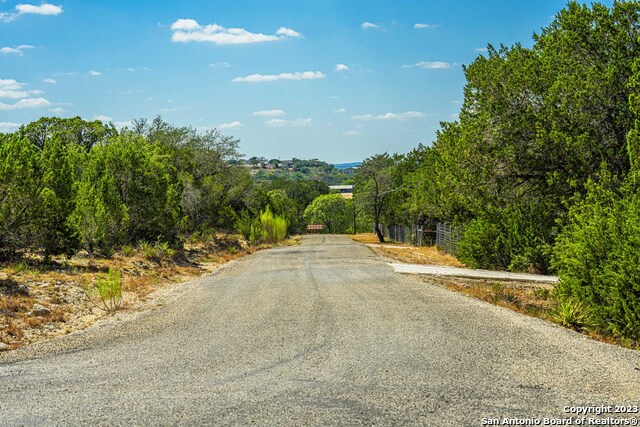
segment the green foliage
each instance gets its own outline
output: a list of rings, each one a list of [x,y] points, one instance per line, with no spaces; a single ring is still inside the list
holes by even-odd
[[[315,181],[322,182],[328,185],[336,185],[345,184],[351,177],[347,174],[336,169],[334,165],[323,162],[317,159],[306,160],[294,158],[289,161],[281,161],[277,159],[272,159],[268,161],[264,158],[252,157],[246,162],[251,166],[253,179],[258,182],[265,182],[277,180],[302,181]]]
[[[622,187],[617,188],[616,180],[605,171],[598,182],[591,181],[587,186],[587,196],[573,205],[569,212],[569,222],[560,235],[554,248],[553,262],[562,280],[555,290],[559,301],[575,300],[582,301],[593,314],[593,318],[599,328],[615,335],[636,340],[640,340],[640,250],[640,196],[638,192],[640,180],[637,172],[631,173]]]
[[[590,6],[571,1],[540,34],[534,36],[533,46],[527,49],[521,45],[488,47],[487,53],[479,56],[464,69],[467,81],[464,93],[464,102],[457,121],[443,124],[432,147],[421,146],[406,156],[401,163],[409,173],[403,173],[407,197],[392,204],[409,213],[411,221],[419,224],[427,218],[467,225],[467,232],[459,246],[460,255],[468,264],[481,267],[545,272],[549,269],[550,249],[566,220],[576,194],[585,196],[587,182],[597,177],[603,160],[612,178],[612,187],[618,186],[631,167],[637,168],[640,148],[640,61],[638,57],[640,45],[640,4],[636,2],[615,2],[609,7],[596,3]]]
[[[170,247],[170,245],[166,242],[151,244],[142,240],[139,245],[140,252],[141,252],[144,258],[160,265],[164,263],[171,262],[176,254],[176,250]]]
[[[283,216],[274,215],[268,205],[265,210],[260,212],[259,216],[253,218],[249,212],[244,211],[236,223],[236,229],[246,239],[252,244],[263,242],[266,243],[277,243],[285,239],[287,233],[288,223],[287,219]]]
[[[76,229],[83,247],[92,255],[99,253],[107,256],[126,241],[130,220],[127,207],[118,193],[114,177],[107,161],[108,155],[106,146],[97,146],[92,149],[81,180],[78,184],[77,196],[74,210],[68,220]]]
[[[250,216],[252,215],[247,211],[243,211],[236,223],[236,228],[237,232],[241,234],[244,238],[252,244],[257,243],[261,236],[261,226],[259,218]]]
[[[5,139],[0,146],[0,257],[13,257],[17,251],[32,247],[35,233],[34,226],[40,186],[40,173],[39,156],[37,150],[28,140],[13,135]]]
[[[35,241],[46,257],[64,253],[70,256],[74,254],[79,245],[78,237],[68,219],[75,207],[76,189],[76,171],[83,158],[76,145],[72,144],[66,144],[58,137],[53,137],[47,141],[41,153],[41,159],[40,163],[42,172],[41,186],[35,223],[36,229],[36,237]]]
[[[353,226],[353,206],[351,201],[346,199],[339,194],[320,195],[307,207],[304,213],[304,217],[308,224],[323,224],[327,233],[345,233],[352,232]]]
[[[108,273],[106,276],[99,275],[95,284],[91,288],[87,283],[85,286],[85,293],[92,303],[97,307],[111,314],[115,313],[122,306],[122,281],[120,272],[109,268]]]
[[[365,160],[355,173],[354,199],[358,210],[369,218],[375,225],[375,230],[380,242],[384,242],[383,234],[379,226],[384,223],[390,224],[397,223],[394,215],[402,197],[400,191],[403,190],[402,171],[400,164],[402,157],[398,155],[391,156],[386,153],[382,153],[371,157]]]
[[[468,223],[458,246],[458,256],[462,262],[474,268],[497,269],[507,269],[511,271],[547,272],[549,267],[548,262],[548,254],[550,250],[550,245],[547,241],[553,227],[552,221],[544,207],[512,205],[506,209],[495,212],[491,215],[487,213],[485,217],[475,219]]]
[[[287,232],[288,222],[286,218],[273,214],[268,205],[266,210],[260,213],[260,223],[262,228],[261,241],[268,243],[277,243],[285,239]]]
[[[579,331],[590,327],[593,325],[592,314],[591,310],[586,305],[581,302],[572,300],[564,300],[553,306],[549,313],[550,318],[561,325]]]

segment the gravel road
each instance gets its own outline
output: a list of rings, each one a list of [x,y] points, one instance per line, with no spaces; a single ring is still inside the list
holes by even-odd
[[[214,274],[174,289],[157,307],[138,315],[122,315],[70,336],[0,355],[0,425],[194,425],[337,425],[383,425],[480,426],[483,418],[526,417],[567,417],[564,406],[635,404],[640,403],[640,352],[622,349],[588,339],[539,320],[526,317],[423,282],[415,277],[396,274],[384,259],[346,237],[316,235],[303,238],[301,245],[263,251],[242,259]]]

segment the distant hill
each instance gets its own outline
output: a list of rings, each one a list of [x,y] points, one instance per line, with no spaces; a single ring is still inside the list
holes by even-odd
[[[294,158],[290,160],[286,160],[274,159],[268,160],[262,157],[253,157],[247,160],[240,160],[245,167],[249,168],[250,173],[255,181],[275,180],[281,178],[296,180],[317,180],[325,182],[328,185],[335,185],[348,184],[352,183],[353,178],[353,174],[343,172],[331,164],[315,159],[306,160]],[[360,163],[349,163],[341,170]]]
[[[341,170],[347,169],[347,168],[360,166],[363,163],[361,162],[350,162],[352,163],[347,163],[335,164],[333,165],[336,169]]]

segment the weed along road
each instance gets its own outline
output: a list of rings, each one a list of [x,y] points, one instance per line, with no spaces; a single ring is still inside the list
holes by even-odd
[[[382,258],[344,236],[316,235],[303,238],[301,245],[266,250],[239,260],[214,274],[174,289],[156,308],[140,314],[125,314],[70,336],[0,355],[0,425],[63,425],[405,425],[454,426],[488,425],[504,418],[536,419],[577,417],[571,408],[629,404],[640,405],[640,353],[604,344],[540,321],[431,285],[413,277],[394,273]],[[640,415],[604,414],[619,419]]]

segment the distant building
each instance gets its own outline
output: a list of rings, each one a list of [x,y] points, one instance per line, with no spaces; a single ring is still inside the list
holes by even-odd
[[[338,193],[342,195],[345,199],[351,199],[353,196],[353,185],[337,185],[333,186],[329,186],[330,189],[332,193]]]
[[[357,168],[355,167],[350,167],[343,170],[341,171],[344,173],[348,175],[354,175],[356,171]]]

